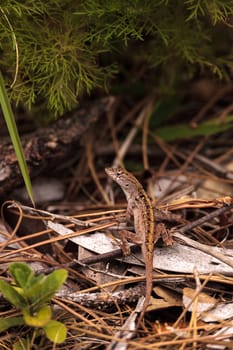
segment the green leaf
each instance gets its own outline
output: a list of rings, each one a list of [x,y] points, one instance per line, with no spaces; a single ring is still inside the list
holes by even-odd
[[[53,272],[47,276],[46,280],[43,285],[45,289],[45,293],[47,290],[48,296],[50,293],[52,297],[61,287],[66,280],[68,273],[65,269],[60,269]]]
[[[44,327],[51,319],[52,314],[51,307],[47,305],[46,305],[42,307],[32,316],[28,310],[24,310],[23,313],[25,323],[29,326],[36,327]]]
[[[65,281],[67,277],[67,271],[63,269],[61,269],[53,272],[47,276],[44,276],[43,279],[39,280],[38,283],[34,283],[31,288],[28,288],[25,292],[25,297],[32,302],[35,309],[45,303],[51,300],[51,299],[54,295],[60,288]]]
[[[32,187],[27,166],[19,136],[16,124],[10,104],[5,87],[4,81],[0,70],[0,103],[4,117],[10,136],[20,167],[21,173],[23,177],[29,197],[34,205],[33,195],[32,191]]]
[[[44,328],[46,335],[48,339],[55,343],[62,343],[65,341],[67,333],[67,329],[66,329],[65,325],[57,321],[53,320],[52,320],[48,322],[48,323]]]
[[[17,308],[20,309],[22,309],[26,307],[27,305],[26,301],[21,294],[17,292],[14,287],[2,280],[0,280],[0,290],[6,299]]]
[[[24,325],[25,323],[23,319],[23,317],[13,317],[9,318],[0,318],[0,332],[1,332],[5,331],[11,327]]]
[[[19,262],[14,262],[16,263],[11,263],[9,267],[9,270],[12,276],[14,277],[16,284],[24,289],[29,285],[32,280],[32,279],[34,276],[34,272],[30,267],[28,264],[23,263]]]

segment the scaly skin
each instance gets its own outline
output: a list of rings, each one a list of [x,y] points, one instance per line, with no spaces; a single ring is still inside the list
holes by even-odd
[[[153,274],[153,254],[155,239],[155,222],[154,211],[150,199],[137,179],[130,173],[120,167],[115,168],[106,168],[105,170],[109,177],[113,179],[121,188],[125,194],[128,203],[127,212],[127,218],[133,216],[136,235],[135,240],[136,244],[140,242],[143,256],[145,261],[146,273],[146,293],[142,311],[138,321],[138,326],[141,321],[149,304],[152,290]]]

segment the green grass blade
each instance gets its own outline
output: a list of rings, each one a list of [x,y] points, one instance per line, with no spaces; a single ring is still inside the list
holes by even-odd
[[[29,197],[34,205],[32,187],[27,166],[19,136],[16,124],[7,94],[4,82],[1,71],[0,74],[0,103],[10,136],[18,161],[19,165]]]
[[[205,121],[194,128],[187,124],[178,124],[169,126],[165,126],[160,128],[154,129],[155,134],[164,140],[164,141],[169,142],[176,140],[183,139],[190,139],[197,136],[207,136],[216,134],[221,133],[233,127],[233,116],[231,114],[225,118],[224,123],[219,123],[218,119],[213,119]]]

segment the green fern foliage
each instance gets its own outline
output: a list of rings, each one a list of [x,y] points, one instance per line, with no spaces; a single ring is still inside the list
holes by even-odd
[[[16,104],[22,103],[29,108],[42,105],[56,117],[76,106],[82,95],[91,93],[93,89],[105,87],[123,70],[124,62],[131,66],[139,62],[151,76],[156,76],[156,83],[160,85],[166,76],[185,75],[190,76],[197,71],[209,70],[220,77],[227,76],[228,68],[232,66],[231,41],[229,19],[233,12],[233,0],[160,0],[156,1],[146,0],[82,0],[78,1],[66,0],[37,0],[2,0],[0,6],[0,68],[8,85],[9,94]],[[225,42],[214,40],[220,33],[226,38]]]

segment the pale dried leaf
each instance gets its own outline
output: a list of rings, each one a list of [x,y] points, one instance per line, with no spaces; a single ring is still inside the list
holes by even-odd
[[[183,273],[192,273],[195,266],[200,274],[218,273],[220,274],[232,276],[233,274],[233,269],[217,259],[197,249],[176,243],[175,243],[170,247],[154,248],[154,268]],[[95,233],[83,235],[71,238],[69,240],[89,250],[98,254],[101,254],[114,251],[114,250],[119,249],[120,245],[117,240],[101,232],[95,232]],[[48,227],[52,229],[59,234],[64,235],[74,232],[63,225],[48,220]],[[137,253],[135,258],[131,255],[123,258],[126,262],[137,265],[143,265],[139,260],[143,260],[141,253]],[[210,247],[220,253],[229,257],[233,257],[233,249],[226,249],[215,247]]]
[[[175,243],[170,247],[156,248],[154,254],[155,268],[171,271],[183,273],[193,273],[193,269],[195,266],[200,274],[218,273],[220,274],[232,276],[233,274],[233,269],[229,266],[220,261],[212,256],[198,250],[194,248]],[[233,249],[224,249],[216,247],[212,247],[215,251],[220,253],[229,257],[233,257]]]
[[[218,305],[203,315],[201,318],[204,322],[213,322],[220,321],[232,318],[233,316],[233,303],[219,303]]]
[[[217,301],[216,299],[212,297],[205,293],[199,293],[197,297],[196,294],[196,290],[189,288],[184,288],[183,291],[183,302],[184,306],[188,309],[188,311],[192,312],[194,307],[194,303],[192,300],[197,299],[197,304],[195,304],[195,310],[197,314],[199,314],[203,312],[211,309],[216,305]]]
[[[153,310],[164,309],[169,307],[173,307],[182,306],[182,301],[178,294],[169,290],[166,288],[157,286],[152,290],[160,297],[158,298],[151,297],[150,302],[150,304],[147,309],[149,311]]]

